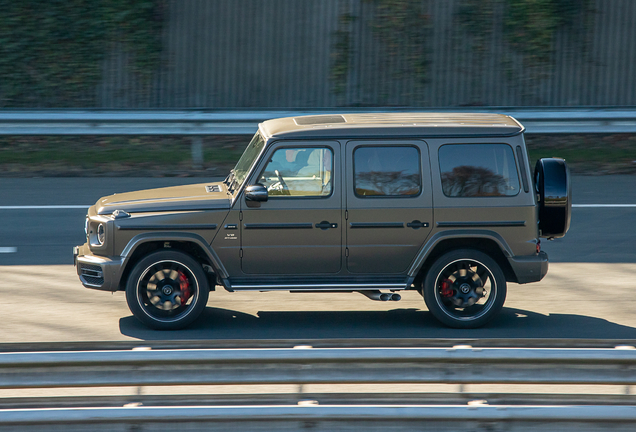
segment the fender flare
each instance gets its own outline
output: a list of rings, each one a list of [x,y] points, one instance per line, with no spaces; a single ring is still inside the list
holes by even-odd
[[[206,241],[203,237],[197,234],[178,232],[153,232],[138,234],[132,238],[125,247],[120,255],[122,259],[122,263],[119,276],[120,278],[129,263],[131,257],[139,246],[149,242],[160,241],[166,242],[173,241],[178,241],[194,243],[202,249],[211,263],[215,273],[224,283],[228,278],[228,274],[220,259],[216,253]]]
[[[486,239],[494,241],[498,245],[505,257],[511,257],[515,255],[502,236],[496,232],[489,230],[455,230],[453,231],[446,231],[438,232],[429,238],[419,251],[409,269],[407,274],[414,279],[419,272],[422,266],[430,255],[437,245],[443,241],[451,239]]]

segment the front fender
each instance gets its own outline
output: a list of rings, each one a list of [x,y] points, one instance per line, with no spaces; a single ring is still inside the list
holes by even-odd
[[[227,271],[216,253],[206,241],[203,237],[197,234],[180,232],[155,232],[138,234],[130,240],[121,253],[122,262],[120,278],[124,270],[127,266],[136,249],[145,243],[159,241],[165,242],[176,241],[193,243],[201,248],[211,262],[216,275],[224,280],[228,280],[228,275]]]

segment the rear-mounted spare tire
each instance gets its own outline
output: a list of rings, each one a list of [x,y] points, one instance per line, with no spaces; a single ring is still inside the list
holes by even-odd
[[[564,236],[569,229],[571,217],[571,187],[569,170],[564,159],[558,158],[542,158],[536,162],[534,174],[534,183],[538,201],[539,209],[539,231],[541,237],[550,238],[559,238]]]

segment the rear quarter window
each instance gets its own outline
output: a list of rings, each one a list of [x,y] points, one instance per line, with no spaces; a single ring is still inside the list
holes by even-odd
[[[440,147],[439,152],[439,161],[443,193],[449,197],[498,197],[515,196],[520,192],[520,184],[513,149],[508,144],[448,144]]]

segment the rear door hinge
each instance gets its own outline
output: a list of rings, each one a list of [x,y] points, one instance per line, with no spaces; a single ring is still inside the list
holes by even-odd
[[[243,219],[243,212],[241,211],[239,211],[239,220],[242,221]]]
[[[239,251],[239,254],[240,258],[243,258],[243,251],[242,247]]]
[[[345,257],[349,257],[349,249],[347,248],[345,248]]]
[[[345,220],[348,220],[348,210],[345,210]]]

